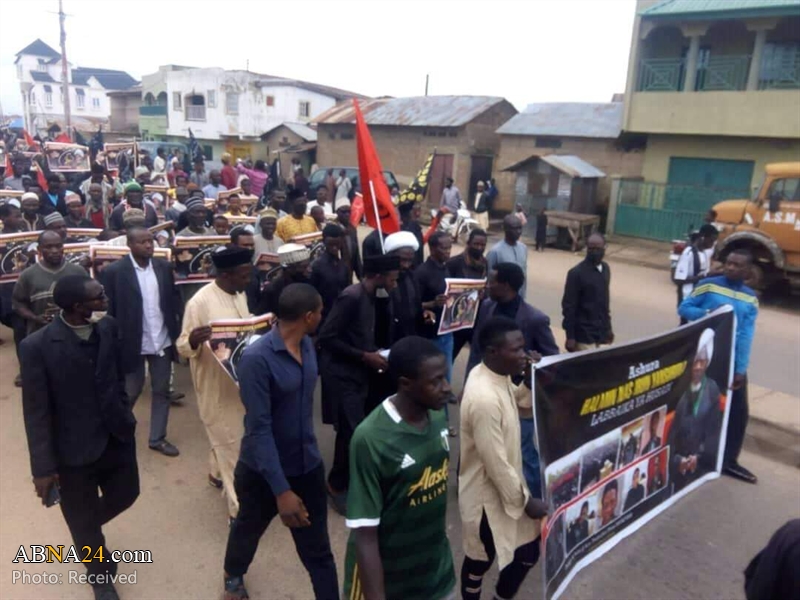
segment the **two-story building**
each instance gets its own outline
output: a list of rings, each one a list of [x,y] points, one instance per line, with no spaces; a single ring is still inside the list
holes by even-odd
[[[22,99],[25,128],[30,132],[44,135],[51,131],[65,130],[64,101],[62,82],[62,55],[39,38],[16,54],[15,66]],[[75,67],[68,62],[67,75],[72,127],[82,132],[95,132],[99,126],[108,127],[111,110],[108,92],[127,90],[136,85],[137,81],[127,73],[123,71],[85,67]]]
[[[342,100],[361,96],[353,92],[313,83],[238,70],[226,70],[219,68],[198,68],[167,65],[159,68],[157,73],[144,76],[142,82],[142,105],[140,109],[140,130],[145,139],[164,141],[186,141],[190,130],[201,145],[207,159],[215,163],[223,152],[229,152],[235,157],[272,158],[263,135],[284,123],[306,123]]]
[[[661,239],[684,235],[687,228],[702,223],[702,214],[720,199],[749,197],[762,180],[766,163],[800,160],[800,3],[794,0],[637,0],[628,72],[622,128],[625,133],[647,136],[642,168],[643,182],[620,186],[615,232]]]

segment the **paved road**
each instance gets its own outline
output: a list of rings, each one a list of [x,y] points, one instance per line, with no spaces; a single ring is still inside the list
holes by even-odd
[[[762,479],[755,488],[727,479],[711,482],[663,514],[578,575],[567,591],[566,598],[741,598],[742,568],[782,522],[797,515],[800,504],[800,475],[797,469],[746,453],[743,459]],[[143,397],[136,408],[142,494],[134,506],[106,528],[108,543],[113,549],[153,551],[154,564],[123,565],[119,572],[137,572],[137,585],[119,586],[122,599],[218,599],[222,579],[221,566],[227,534],[225,502],[206,482],[207,442],[191,392],[186,406],[172,411],[169,437],[183,452],[178,459],[167,459],[146,449],[146,436],[149,420],[149,397]],[[12,570],[59,573],[68,581],[70,565],[16,565],[11,562],[21,544],[70,544],[69,534],[58,509],[43,509],[32,491],[19,392],[10,385],[17,368],[11,343],[0,346],[0,579],[0,598],[23,599],[92,598],[88,585],[13,585]],[[673,323],[673,289],[663,272],[613,263],[615,327],[619,341],[649,335]],[[294,552],[290,536],[278,521],[266,533],[247,580],[252,597],[273,600],[304,600],[312,597],[310,583]],[[799,395],[797,381],[799,317],[766,309],[759,325],[752,377],[758,383]],[[529,298],[552,316],[556,323],[565,270],[578,259],[569,254],[550,252],[530,257]],[[451,483],[448,529],[458,569],[462,558],[457,502]],[[347,534],[342,518],[330,512],[329,525],[333,549],[341,571]],[[518,597],[527,600],[541,597],[540,569],[535,568]],[[324,458],[329,465],[333,449],[332,430],[318,423],[318,435]],[[178,389],[191,390],[187,368],[177,369]],[[463,377],[464,354],[455,369],[457,380]],[[2,329],[0,337],[9,340],[9,331]]]

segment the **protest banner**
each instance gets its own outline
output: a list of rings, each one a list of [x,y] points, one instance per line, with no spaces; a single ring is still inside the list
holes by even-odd
[[[103,157],[108,171],[116,171],[125,170],[125,168],[131,168],[135,161],[135,142],[127,142],[125,143],[105,143],[103,146]],[[97,156],[97,162],[102,162],[101,157]]]
[[[319,257],[324,251],[324,245],[322,241],[322,232],[312,232],[312,233],[296,235],[291,238],[288,242],[304,245],[309,249],[310,255],[312,261]]]
[[[232,228],[238,225],[249,225],[254,228],[258,218],[254,216],[240,215],[235,216],[231,215],[225,215],[228,221]]]
[[[162,210],[166,210],[170,206],[171,202],[168,195],[169,187],[165,185],[145,185],[143,189],[145,197],[156,203],[157,202],[156,206]],[[157,198],[152,198],[156,194],[160,195],[161,198],[159,202]]]
[[[104,244],[90,244],[89,255],[92,262],[90,274],[93,278],[97,277],[107,265],[129,255],[130,251],[127,246],[111,246]],[[154,258],[161,258],[170,261],[172,254],[170,248],[160,248],[156,247],[154,250]]]
[[[4,202],[10,199],[16,198],[19,199],[25,193],[21,190],[0,190],[0,202]]]
[[[102,229],[88,228],[67,228],[67,238],[71,243],[84,242],[91,240],[96,240],[98,236],[102,233]]]
[[[212,330],[211,338],[206,343],[215,358],[231,379],[238,385],[237,366],[246,347],[254,342],[268,331],[274,318],[273,314],[270,313],[249,319],[236,319],[213,321],[209,324]]]
[[[217,202],[215,199],[211,198],[204,198],[204,204],[206,208],[210,210],[215,211],[217,207]]]
[[[551,510],[546,529],[542,533],[545,599],[558,599],[574,575],[693,489],[719,476],[722,464],[730,401],[736,319],[730,307],[724,307],[702,319],[666,333],[632,343],[597,350],[544,358],[534,369],[534,413],[541,468],[543,497]]]
[[[15,283],[23,270],[34,263],[36,258],[36,244],[41,231],[6,234],[0,234],[0,284],[6,284]]]
[[[206,283],[212,281],[214,277],[214,269],[211,255],[214,251],[230,242],[230,236],[213,235],[215,236],[177,236],[174,241],[175,255],[175,279],[177,285],[195,283]]]
[[[76,144],[68,143],[46,142],[44,146],[44,152],[47,162],[47,166],[50,171],[55,173],[62,172],[86,172],[90,171],[90,153],[87,147]]]
[[[274,253],[260,253],[255,264],[260,271],[270,272],[275,269],[280,267],[280,260],[278,255]]]
[[[446,289],[444,294],[447,298],[443,308],[438,331],[439,335],[473,327],[477,316],[480,303],[480,292],[486,288],[486,279],[467,279],[445,278]]]

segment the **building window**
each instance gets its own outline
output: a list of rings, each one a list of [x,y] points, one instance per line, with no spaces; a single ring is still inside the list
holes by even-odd
[[[329,139],[334,140],[336,139],[336,134],[334,133],[328,133]]]
[[[269,107],[274,107],[275,103],[275,97],[271,95],[267,95],[269,96],[266,96],[266,106]]]
[[[45,106],[50,107],[52,106],[52,92],[45,92]]]
[[[16,65],[17,69],[17,77],[18,79],[22,79],[23,77],[23,72],[22,65],[23,64],[19,63]]]
[[[173,92],[173,110],[182,110],[182,100],[181,93],[179,92]]]
[[[535,147],[540,148],[561,148],[562,144],[562,140],[558,138],[548,137],[537,137],[535,143]]]
[[[298,113],[299,117],[304,118],[309,118],[311,112],[310,101],[299,101],[299,109]]]
[[[186,120],[199,121],[206,121],[206,105],[204,96],[197,94],[186,96],[186,114],[185,116]]]
[[[208,145],[207,145],[202,146],[202,147],[205,160],[213,160],[213,150],[212,146]]]
[[[340,135],[340,139],[345,140],[350,140],[354,139],[354,134],[352,133],[341,133]]]
[[[47,65],[44,59],[38,59],[37,70],[40,72],[47,72]]]
[[[76,92],[76,101],[77,107],[82,110],[85,106],[85,93],[83,89],[77,89]]]
[[[207,93],[207,104],[209,108],[215,108],[216,106],[216,91],[214,90],[208,90]]]
[[[98,98],[92,98],[92,108],[95,110],[99,110],[100,108],[100,99]]]
[[[35,92],[31,91],[29,99],[29,103],[32,105],[35,105],[36,101],[36,99]]]
[[[231,115],[239,115],[239,94],[236,92],[226,92],[226,114]]]

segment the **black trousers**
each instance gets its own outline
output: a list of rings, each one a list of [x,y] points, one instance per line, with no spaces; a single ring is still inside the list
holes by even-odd
[[[309,574],[317,600],[339,599],[339,592],[336,568],[331,549],[327,526],[327,498],[325,489],[324,466],[321,464],[309,473],[296,477],[287,477],[291,490],[301,498],[309,513],[310,526],[291,530],[297,553]],[[276,498],[266,480],[259,474],[240,461],[235,468],[234,483],[240,506],[238,514],[230,528],[224,565],[227,576],[243,576],[247,571],[253,559],[260,539],[273,519],[278,513]]]
[[[329,485],[337,492],[343,492],[349,488],[349,456],[350,442],[356,428],[368,413],[367,410],[377,404],[368,393],[366,398],[362,398],[357,394],[343,393],[337,403],[337,412],[335,420],[336,426],[336,433],[333,463],[328,478]]]
[[[140,487],[135,445],[135,441],[122,442],[111,436],[105,450],[98,460],[90,464],[76,467],[63,466],[59,468],[59,479],[61,499],[61,509],[76,547],[90,546],[93,554],[103,545],[104,559],[110,559],[110,550],[106,549],[102,526],[131,506],[139,495]],[[88,573],[94,575],[105,573],[115,574],[117,570],[116,562],[93,562],[86,563]],[[102,490],[102,497],[97,493]]]
[[[724,463],[729,463],[737,461],[743,445],[747,424],[749,417],[748,392],[748,382],[746,378],[740,388],[733,390],[732,395],[725,449]]]
[[[529,571],[538,561],[540,553],[540,540],[538,536],[535,540],[517,548],[514,555],[513,561],[500,571],[499,577],[495,591],[495,597],[504,600],[511,600],[517,593]],[[476,560],[465,556],[461,572],[461,592],[463,600],[480,600],[481,595],[482,579],[491,566],[496,555],[496,551],[491,530],[485,512],[480,523],[480,538],[488,557],[487,561]]]

